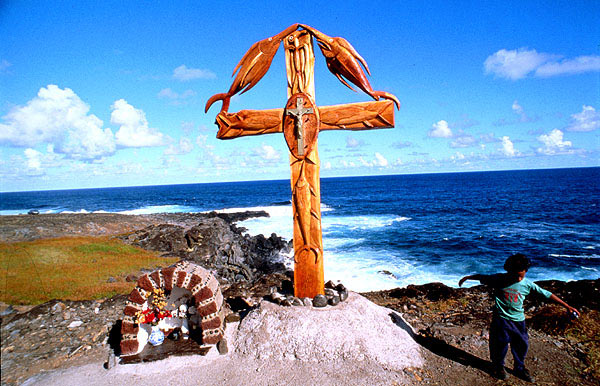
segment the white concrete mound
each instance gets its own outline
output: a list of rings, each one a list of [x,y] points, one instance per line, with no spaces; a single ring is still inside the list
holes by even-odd
[[[234,349],[237,355],[261,360],[268,359],[290,359],[313,362],[334,361],[373,361],[391,370],[401,370],[407,367],[421,367],[423,362],[420,352],[420,346],[410,337],[410,325],[402,323],[400,316],[396,313],[397,325],[390,315],[395,312],[377,305],[357,294],[351,292],[347,300],[334,307],[319,308],[299,307],[282,307],[265,301],[261,302],[260,307],[248,314],[241,322],[234,338]],[[398,324],[404,324],[404,328]]]

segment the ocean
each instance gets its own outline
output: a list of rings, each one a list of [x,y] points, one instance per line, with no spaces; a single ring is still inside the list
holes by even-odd
[[[587,168],[352,177],[321,179],[325,280],[339,280],[354,291],[379,290],[437,281],[456,287],[459,278],[467,274],[501,272],[504,260],[511,254],[519,252],[528,255],[534,263],[527,276],[534,280],[556,279],[561,280],[594,279],[600,277],[600,168]],[[77,213],[102,212],[137,214],[168,212],[186,212],[264,210],[270,214],[270,218],[257,218],[238,223],[252,235],[276,233],[287,239],[293,237],[290,180],[263,181],[90,189],[4,193],[0,193],[0,215],[24,214],[33,209],[43,213],[73,212]],[[286,256],[289,267],[293,264],[291,256]]]

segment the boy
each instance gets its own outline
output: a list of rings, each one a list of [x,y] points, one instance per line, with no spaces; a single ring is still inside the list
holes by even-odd
[[[493,375],[498,378],[503,380],[507,378],[507,374],[504,368],[504,360],[510,343],[514,361],[514,371],[516,376],[529,382],[534,382],[524,365],[524,361],[529,346],[523,306],[524,298],[532,291],[536,292],[565,307],[572,315],[579,316],[578,311],[550,292],[543,289],[525,277],[526,273],[531,265],[530,260],[522,254],[516,254],[509,257],[504,264],[505,274],[485,275],[477,274],[463,277],[459,282],[459,287],[467,280],[477,280],[484,284],[494,288],[494,304],[492,321],[490,325],[489,340],[490,359],[494,366]]]

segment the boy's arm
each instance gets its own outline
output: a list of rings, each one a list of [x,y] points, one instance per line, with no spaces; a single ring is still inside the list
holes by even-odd
[[[473,275],[466,276],[460,279],[458,285],[459,283],[459,287],[467,280],[481,280],[481,279],[483,275],[477,274]]]
[[[575,313],[578,317],[580,313],[578,310],[572,307],[565,302],[554,294],[552,294],[549,299],[556,303],[561,305],[567,309],[570,313]]]

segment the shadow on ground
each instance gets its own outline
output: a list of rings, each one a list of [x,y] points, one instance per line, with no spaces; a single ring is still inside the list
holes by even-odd
[[[398,313],[390,313],[390,316],[395,324],[404,330],[420,345],[435,354],[441,356],[465,366],[476,368],[492,376],[493,365],[490,361],[482,359],[459,348],[452,346],[443,340],[438,338],[417,333],[413,329]]]

